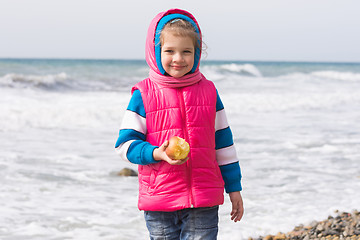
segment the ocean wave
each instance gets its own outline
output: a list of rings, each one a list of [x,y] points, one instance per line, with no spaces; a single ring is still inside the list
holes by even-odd
[[[258,65],[247,63],[242,64],[236,63],[231,63],[227,64],[221,64],[211,65],[211,64],[202,66],[201,70],[208,78],[212,80],[235,79],[244,78],[251,77],[260,78],[283,79],[298,79],[305,80],[303,79],[314,80],[314,79],[327,81],[330,80],[337,81],[360,82],[360,73],[351,71],[331,70],[324,69],[312,70],[312,71],[307,68],[294,67],[290,67],[287,69],[276,66],[272,66]]]
[[[360,81],[360,73],[347,72],[329,71],[316,71],[309,74],[315,77],[317,77],[327,79],[345,81],[353,81],[355,82]]]
[[[61,86],[68,86],[67,82],[68,82],[70,78],[66,73],[63,72],[58,74],[36,75],[30,75],[11,73],[5,75],[1,77],[0,78],[0,86],[19,88],[33,87],[42,88],[53,88]]]
[[[124,83],[120,80],[115,79],[109,79],[100,75],[101,76],[79,76],[75,77],[71,76],[64,72],[56,74],[38,75],[31,75],[10,73],[0,77],[0,87],[19,88],[29,88],[53,91],[63,90],[88,91],[105,91],[120,90],[125,85],[126,87],[129,83]]]
[[[220,79],[226,77],[230,74],[231,75],[244,76],[257,77],[261,77],[263,76],[259,69],[254,65],[252,64],[244,64],[228,63],[230,64],[211,65],[207,65],[203,66],[201,70],[205,73],[210,76],[211,79]]]
[[[220,65],[220,69],[236,73],[240,73],[257,77],[262,77],[262,75],[261,73],[254,65],[250,64],[237,64],[231,63],[233,64],[228,64]]]

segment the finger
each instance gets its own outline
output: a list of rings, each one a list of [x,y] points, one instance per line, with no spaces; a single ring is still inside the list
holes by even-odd
[[[233,220],[235,222],[240,221],[242,217],[243,213],[243,212],[240,207],[235,204],[234,204],[232,208],[231,215],[231,220]]]
[[[183,160],[179,159],[181,160],[177,159],[172,159],[166,155],[165,157],[167,158],[167,162],[171,164],[172,165],[180,165],[184,163]]]
[[[231,216],[231,220],[235,220],[233,219],[235,218],[237,213],[237,209],[236,208],[235,209],[233,205],[232,210],[230,214]]]
[[[234,220],[234,222],[240,221],[242,219],[243,215],[243,211],[240,207],[234,214],[232,217],[232,220]]]
[[[233,215],[237,213],[239,209],[238,204],[237,205],[234,201],[232,204],[232,208],[231,215]]]
[[[164,150],[168,147],[169,143],[169,142],[167,139],[161,146],[162,149]]]
[[[177,160],[179,161],[179,164],[183,164],[189,159],[187,158],[183,158],[185,159],[181,159]]]
[[[189,157],[185,157],[187,158],[182,159],[182,163],[180,164],[183,164],[189,160]]]
[[[238,213],[237,210],[233,210],[231,213],[231,220],[234,220],[237,216]]]
[[[179,165],[183,164],[190,158],[186,157],[188,158],[182,159],[173,160],[174,164]]]
[[[242,219],[243,213],[239,212],[235,220],[235,222],[240,221]]]
[[[234,214],[231,218],[231,220],[233,220],[235,222],[240,221],[241,217],[240,217],[239,213]]]
[[[184,164],[187,160],[188,159],[182,159],[178,160],[178,165]]]

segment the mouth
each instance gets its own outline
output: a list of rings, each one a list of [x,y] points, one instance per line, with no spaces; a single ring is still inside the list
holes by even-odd
[[[180,70],[186,67],[187,66],[175,65],[171,65],[170,67],[176,70]]]

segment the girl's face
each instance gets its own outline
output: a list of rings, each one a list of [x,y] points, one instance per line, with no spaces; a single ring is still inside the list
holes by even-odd
[[[179,78],[190,72],[194,64],[194,59],[195,49],[193,41],[190,37],[174,36],[174,34],[168,32],[164,32],[162,45],[161,50],[161,59],[162,65],[165,71],[172,77]]]

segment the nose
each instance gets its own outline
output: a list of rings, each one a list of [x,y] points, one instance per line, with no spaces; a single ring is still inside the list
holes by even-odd
[[[180,53],[176,53],[175,55],[174,53],[173,60],[175,62],[179,62],[183,61],[183,55]]]

